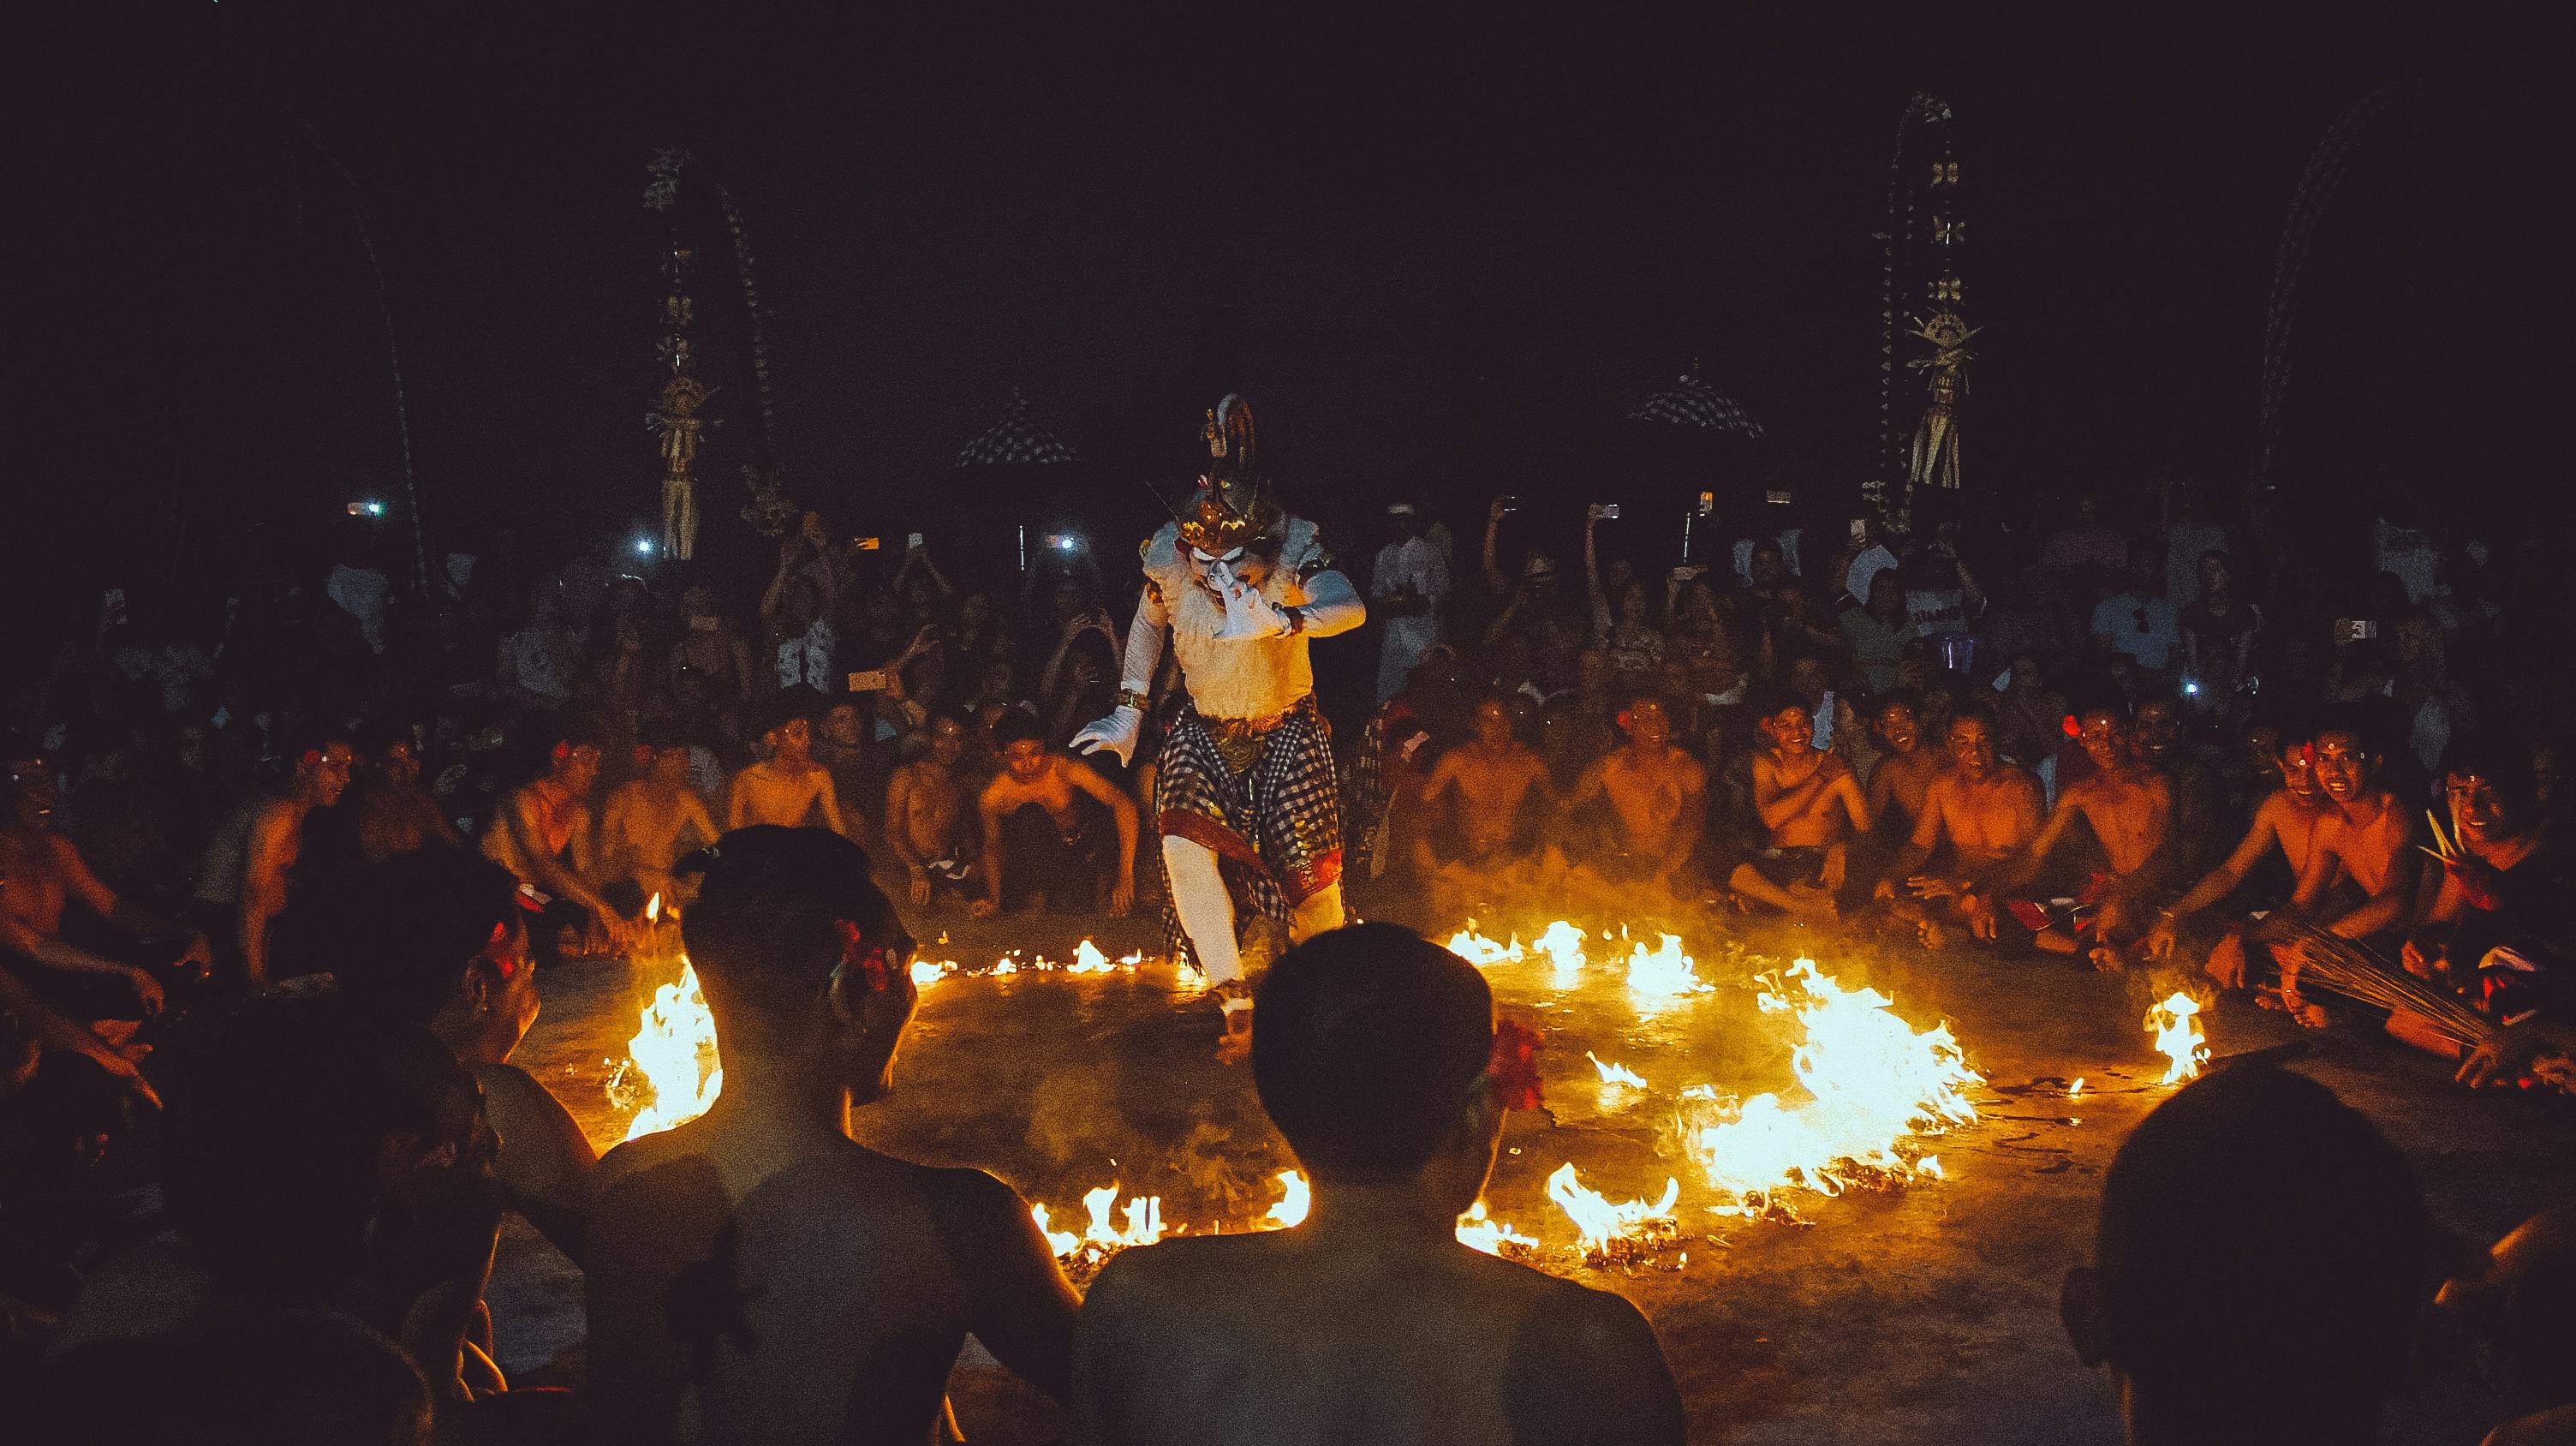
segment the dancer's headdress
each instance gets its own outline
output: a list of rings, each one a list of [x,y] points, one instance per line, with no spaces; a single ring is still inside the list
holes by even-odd
[[[1219,557],[1235,549],[1274,545],[1284,533],[1285,515],[1276,500],[1266,476],[1257,470],[1253,416],[1247,401],[1231,393],[1209,412],[1202,436],[1209,446],[1210,462],[1195,496],[1179,515],[1179,536],[1186,546]]]

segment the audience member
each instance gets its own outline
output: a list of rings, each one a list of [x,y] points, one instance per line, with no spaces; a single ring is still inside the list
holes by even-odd
[[[1080,1443],[1168,1443],[1265,1439],[1402,1443],[1457,1441],[1672,1443],[1683,1439],[1682,1403],[1649,1324],[1625,1299],[1474,1250],[1456,1240],[1456,1219],[1478,1199],[1496,1156],[1505,1104],[1492,1064],[1497,1036],[1490,990],[1473,966],[1394,925],[1360,924],[1321,934],[1285,954],[1260,984],[1252,1064],[1259,1099],[1312,1182],[1311,1214],[1290,1230],[1176,1238],[1119,1253],[1102,1272],[1079,1319],[1072,1438]]]

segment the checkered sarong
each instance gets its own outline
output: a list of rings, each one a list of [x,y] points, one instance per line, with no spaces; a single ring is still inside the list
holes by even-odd
[[[1159,757],[1154,803],[1160,832],[1196,841],[1217,853],[1221,874],[1235,903],[1238,936],[1256,919],[1270,920],[1284,942],[1292,908],[1339,881],[1342,861],[1339,792],[1329,726],[1309,693],[1261,739],[1258,754],[1239,775],[1223,759],[1206,723],[1193,708],[1184,708],[1171,729]],[[1189,946],[1167,902],[1165,928],[1176,957]]]

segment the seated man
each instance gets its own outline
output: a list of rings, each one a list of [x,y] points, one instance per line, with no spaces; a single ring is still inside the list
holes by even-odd
[[[304,825],[314,810],[333,807],[348,787],[355,762],[354,750],[344,739],[321,739],[298,750],[282,792],[254,799],[237,810],[207,846],[197,886],[198,903],[206,912],[222,914],[233,930],[230,945],[238,954],[247,986],[255,992],[271,985],[275,927],[289,907],[291,878],[302,851]]]
[[[420,779],[421,766],[412,738],[406,734],[396,733],[384,736],[371,752],[367,774],[352,798],[358,844],[366,861],[371,865],[436,844],[460,848],[464,840]]]
[[[2132,1446],[2233,1446],[2294,1441],[2316,1446],[2361,1446],[2375,1440],[2391,1389],[2406,1376],[2416,1328],[2441,1273],[2438,1234],[2404,1159],[2366,1118],[2302,1075],[2266,1068],[2236,1068],[2202,1077],[2157,1107],[2123,1142],[2104,1180],[2093,1260],[2068,1272],[2061,1301],[2066,1328],[2085,1363],[2109,1368]]]
[[[2312,768],[2328,806],[2314,834],[2313,845],[2290,903],[2276,914],[2277,921],[2305,923],[2339,937],[2364,942],[2388,954],[2398,953],[2412,918],[2423,855],[2416,813],[2373,779],[2377,759],[2370,754],[2357,724],[2348,719],[2327,723],[2316,735]],[[2295,941],[2274,946],[2276,959],[2296,951]]]
[[[2302,738],[2279,747],[2274,760],[2283,783],[2258,805],[2250,828],[2229,856],[2161,914],[2145,939],[2145,953],[2159,961],[2169,958],[2196,917],[2236,892],[2257,867],[2276,850],[2288,865],[2290,879],[2302,876],[2313,853],[2316,833],[2331,809],[2309,765],[2310,745]],[[2206,970],[2224,988],[2246,987],[2247,964],[2243,941],[2249,921],[2229,922],[2206,956]]]
[[[0,945],[23,966],[23,983],[63,1012],[110,1036],[132,1034],[133,1022],[159,1010],[164,1000],[164,983],[150,971],[84,949],[62,937],[66,905],[75,899],[97,918],[143,940],[165,942],[164,962],[175,956],[178,969],[202,972],[212,960],[205,936],[165,920],[112,890],[93,873],[72,841],[57,830],[56,794],[51,770],[41,758],[11,760],[8,771],[8,816],[0,822]]]
[[[1877,702],[1872,719],[1872,731],[1885,751],[1871,770],[1865,797],[1869,813],[1881,829],[1893,829],[1902,837],[1910,833],[1923,815],[1928,792],[1949,761],[1945,751],[1925,746],[1918,701],[1913,694],[1897,691]]]
[[[632,923],[598,892],[593,815],[587,798],[598,779],[602,750],[594,740],[566,736],[551,747],[546,773],[504,796],[482,838],[482,854],[511,871],[523,888],[546,907],[545,921],[557,937],[541,937],[541,942],[554,946],[563,934],[584,938],[579,953],[624,946],[632,932]]]
[[[389,1021],[427,1029],[473,1075],[498,1141],[491,1168],[503,1198],[577,1263],[581,1257],[581,1219],[596,1153],[565,1107],[525,1070],[508,1063],[540,1011],[535,965],[514,876],[489,860],[459,851],[427,850],[392,861],[371,875],[338,974],[342,999],[370,1022]]]
[[[647,758],[645,774],[618,787],[608,798],[601,827],[602,877],[610,891],[631,891],[635,909],[642,910],[655,895],[663,898],[666,908],[682,903],[671,872],[677,860],[692,849],[714,842],[719,833],[704,800],[690,783],[690,748],[671,736],[653,736],[638,751]]]
[[[2212,865],[2225,841],[2227,802],[2224,785],[2216,770],[2194,753],[2185,736],[2186,710],[2181,696],[2167,688],[2146,695],[2135,707],[2135,750],[2141,763],[2166,775],[2174,799],[2169,852],[2178,877],[2195,877]]]
[[[1611,824],[1602,845],[1583,861],[1582,871],[1607,889],[1640,884],[1671,896],[1689,885],[1691,861],[1705,827],[1706,771],[1702,764],[1672,744],[1670,719],[1662,702],[1651,694],[1636,694],[1618,719],[1626,741],[1586,769],[1567,802],[1570,808],[1580,808],[1596,799],[1607,799]]]
[[[2041,785],[2026,769],[2001,761],[1997,749],[1998,730],[1990,715],[1971,709],[1954,714],[1946,731],[1949,766],[1932,780],[1910,839],[1876,886],[1875,897],[1891,904],[1891,916],[1914,925],[1928,947],[1944,944],[1943,916],[1977,925],[1977,896],[1989,890],[1991,880],[2037,835],[2044,809]],[[1988,913],[1981,937],[1992,938],[1992,916]],[[1936,873],[1923,870],[1938,857],[1943,865]]]
[[[1138,823],[1136,805],[1086,763],[1068,753],[1050,749],[1035,717],[1016,707],[1002,714],[995,731],[1003,765],[979,797],[985,867],[984,894],[969,907],[977,917],[989,916],[1017,897],[1031,913],[1052,907],[1077,912],[1100,908],[1122,917],[1132,908]],[[1115,828],[1116,850],[1114,861],[1102,846],[1097,826],[1080,804],[1085,797],[1107,812]]]
[[[2124,972],[2128,946],[2135,942],[2165,896],[2171,871],[2166,851],[2172,812],[2171,782],[2136,759],[2123,709],[2107,702],[2086,707],[2078,716],[2080,742],[2095,771],[2062,789],[2055,808],[2031,843],[1998,873],[1973,904],[1978,934],[1993,938],[1996,899],[2012,900],[2014,916],[2031,929],[2042,949],[2069,954],[2087,949],[2097,970]],[[2061,917],[2036,902],[2014,896],[2031,882],[2079,819],[2093,832],[2109,867],[2095,871],[2075,895],[2077,909],[2095,912]]]
[[[1220,1441],[1596,1443],[1679,1443],[1684,1429],[1679,1396],[1649,1324],[1626,1299],[1480,1252],[1456,1240],[1456,1218],[1477,1201],[1495,1158],[1505,1102],[1492,1075],[1496,1036],[1491,992],[1473,966],[1392,924],[1362,924],[1325,933],[1285,953],[1260,984],[1251,1064],[1260,1101],[1311,1179],[1312,1209],[1304,1224],[1278,1231],[1183,1237],[1121,1252],[1104,1269],[1078,1322],[1071,1439],[1096,1446]]]
[[[849,1135],[850,1108],[882,1098],[917,998],[908,970],[914,946],[856,844],[821,830],[761,828],[728,833],[715,848],[682,929],[723,1045],[726,1087],[706,1116],[616,1147],[599,1164],[587,1232],[589,1383],[604,1440],[762,1441],[783,1446],[925,1441],[940,1415],[948,1374],[969,1331],[1019,1377],[1061,1399],[1068,1393],[1075,1298],[1020,1196],[988,1173],[917,1165],[858,1145]]]
[[[1515,736],[1511,711],[1499,696],[1480,700],[1473,716],[1474,740],[1444,752],[1422,785],[1423,818],[1412,844],[1416,873],[1437,894],[1456,897],[1463,908],[1474,906],[1475,896],[1516,881],[1517,866],[1540,854],[1539,819],[1531,814],[1553,802],[1554,790],[1544,759]]]
[[[2444,759],[2444,781],[2453,847],[2432,888],[2425,919],[2405,944],[2401,960],[2411,972],[2447,983],[2496,1020],[2517,1022],[2536,1015],[2562,1024],[2576,1019],[2576,978],[2571,978],[2569,951],[2576,946],[2576,903],[2571,903],[2570,862],[2541,817],[2528,749],[2511,740],[2466,735],[2453,743]]]
[[[1766,839],[1761,851],[1734,869],[1728,885],[1738,897],[1811,919],[1831,919],[1840,911],[1835,897],[1847,883],[1850,843],[1870,830],[1870,810],[1848,766],[1833,752],[1813,746],[1813,720],[1807,704],[1791,695],[1758,705],[1758,723],[1770,745],[1750,758],[1752,802]]]
[[[763,734],[770,756],[746,767],[732,780],[727,799],[727,829],[738,829],[759,823],[798,828],[813,819],[837,833],[848,834],[830,772],[812,760],[812,722],[800,713],[789,710]]]
[[[890,780],[885,805],[885,836],[888,852],[906,869],[908,901],[917,908],[932,903],[934,890],[943,885],[962,892],[969,887],[973,869],[976,835],[966,827],[966,793],[958,772],[967,737],[964,724],[953,716],[940,716],[928,726],[929,748],[926,757],[896,769]]]

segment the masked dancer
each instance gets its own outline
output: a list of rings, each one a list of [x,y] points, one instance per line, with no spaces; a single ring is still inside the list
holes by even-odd
[[[1196,495],[1143,549],[1145,584],[1125,651],[1122,686],[1114,712],[1076,733],[1074,746],[1131,760],[1142,728],[1145,704],[1168,637],[1188,696],[1160,754],[1153,801],[1167,883],[1167,932],[1208,977],[1221,1003],[1226,1031],[1218,1058],[1237,1062],[1249,1054],[1252,995],[1246,979],[1246,951],[1258,960],[1343,922],[1338,786],[1328,727],[1314,700],[1308,639],[1347,632],[1364,622],[1365,604],[1320,542],[1314,523],[1285,514],[1257,465],[1251,409],[1231,394],[1207,418],[1210,462]]]

